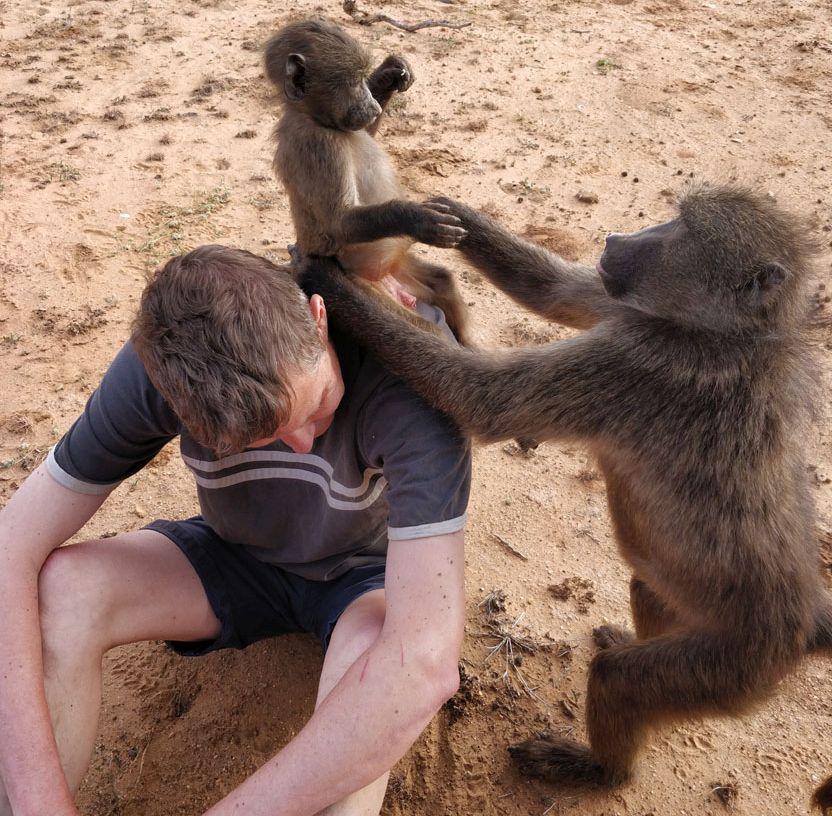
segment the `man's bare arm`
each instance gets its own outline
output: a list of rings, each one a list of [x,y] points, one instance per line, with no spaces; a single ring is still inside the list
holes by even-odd
[[[388,553],[385,588],[387,609],[383,631],[378,640],[350,668],[295,739],[251,777],[207,812],[208,816],[310,816],[377,779],[402,757],[444,702],[454,693],[459,683],[458,662],[463,633],[465,610],[463,582],[463,532],[435,537],[391,542]]]
[[[77,532],[101,506],[106,496],[76,493],[61,486],[49,474],[43,464],[30,475],[0,512],[0,617],[4,622],[0,645],[0,773],[14,816],[73,816],[77,813],[61,767],[45,696],[38,605],[38,578],[41,567],[50,553]]]

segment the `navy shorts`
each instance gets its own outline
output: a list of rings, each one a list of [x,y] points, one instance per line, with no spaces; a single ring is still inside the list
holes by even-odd
[[[243,648],[261,639],[297,632],[309,632],[318,636],[325,651],[338,618],[352,602],[365,593],[384,587],[384,564],[359,566],[330,581],[312,581],[257,559],[242,546],[225,541],[199,516],[183,521],[156,520],[145,527],[163,534],[180,548],[198,575],[212,608],[222,627],[216,639],[196,642],[170,642],[171,647],[180,654],[194,656],[225,648]]]

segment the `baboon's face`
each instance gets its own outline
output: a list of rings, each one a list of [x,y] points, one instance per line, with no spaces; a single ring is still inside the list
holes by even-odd
[[[685,224],[679,219],[648,227],[631,234],[612,233],[607,236],[605,249],[596,268],[609,295],[641,311],[663,317],[672,317],[680,311],[690,311],[702,297],[701,283],[697,278],[696,270],[683,274],[679,272],[680,260],[689,238]]]
[[[637,295],[649,286],[651,280],[662,266],[670,245],[681,236],[685,226],[677,219],[666,223],[645,228],[637,232],[628,234],[611,233],[607,236],[605,248],[597,269],[608,294],[614,298],[624,300]]]
[[[691,232],[681,218],[628,234],[611,233],[608,237],[597,270],[609,295],[643,312],[686,325],[722,331],[739,329],[756,321],[774,301],[786,274],[785,268],[775,261],[755,260],[738,256],[729,243],[716,239],[706,245]]]
[[[325,127],[345,131],[356,131],[366,128],[381,114],[381,108],[371,94],[368,84],[369,59],[359,45],[335,40],[329,52],[320,43],[317,49],[310,49],[309,54],[289,53],[284,71],[285,79],[284,88],[288,102],[298,104],[317,122]]]
[[[318,99],[312,101],[312,108],[328,126],[345,131],[357,131],[368,127],[381,113],[381,108],[370,92],[365,75],[345,74],[332,78],[326,92],[319,94]]]

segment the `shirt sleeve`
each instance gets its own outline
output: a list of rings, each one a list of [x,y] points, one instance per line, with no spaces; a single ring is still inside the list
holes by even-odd
[[[83,413],[50,451],[47,460],[49,474],[64,487],[81,493],[102,495],[111,492],[120,482],[139,471],[180,431],[179,420],[150,381],[132,345],[129,341],[122,348],[111,364],[98,387],[89,399]]]
[[[470,443],[444,415],[430,407],[400,381],[388,376],[380,384],[363,408],[358,430],[359,443],[370,465],[381,467],[388,483],[387,498],[389,508],[388,529],[389,540],[402,540],[440,535],[456,532],[464,528],[471,481],[471,456]]]

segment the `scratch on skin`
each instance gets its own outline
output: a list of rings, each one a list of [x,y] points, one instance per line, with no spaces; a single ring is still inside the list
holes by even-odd
[[[404,665],[404,650],[403,643],[400,639],[401,662],[401,666],[403,667]]]
[[[369,665],[369,658],[367,658],[361,672],[359,683],[363,683],[367,669]]]

